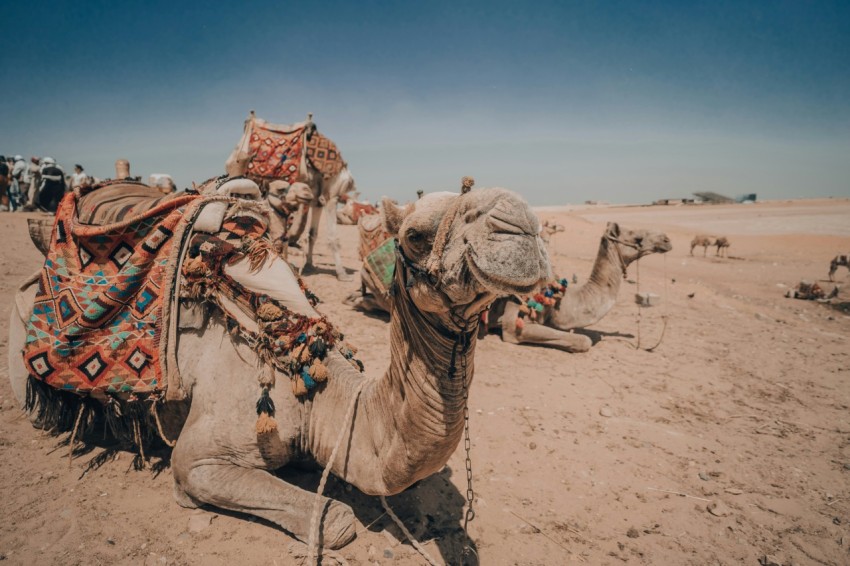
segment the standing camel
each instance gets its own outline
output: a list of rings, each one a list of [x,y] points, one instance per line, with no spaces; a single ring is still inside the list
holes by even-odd
[[[289,242],[295,243],[301,236],[306,226],[306,207],[310,212],[310,226],[308,232],[308,248],[304,269],[308,272],[315,269],[313,259],[320,221],[325,209],[325,223],[337,277],[341,281],[349,281],[353,279],[342,264],[336,214],[337,205],[346,194],[357,190],[354,179],[334,142],[319,133],[309,113],[306,121],[290,125],[272,124],[260,119],[251,111],[245,123],[242,137],[226,162],[228,175],[243,174],[258,182],[263,192],[267,192],[269,183],[274,180],[283,181],[293,187],[303,190],[306,186],[312,196],[308,205],[303,206],[299,213],[299,219],[287,235]]]
[[[704,258],[707,252],[707,248],[715,245],[714,237],[710,236],[702,235],[696,235],[692,240],[690,246],[690,255],[693,256],[693,251],[695,247],[700,246],[704,247]]]
[[[850,269],[850,254],[846,255],[838,255],[833,258],[830,263],[830,267],[828,276],[830,281],[834,281],[834,275],[839,267],[843,266]]]
[[[718,237],[715,241],[715,246],[717,247],[716,256],[723,257],[728,257],[728,249],[731,244],[726,237]]]
[[[383,374],[365,376],[334,346],[323,359],[328,373],[326,380],[301,398],[291,394],[288,375],[275,371],[277,385],[266,390],[276,409],[276,430],[256,430],[258,354],[238,335],[234,335],[220,311],[211,307],[195,329],[180,332],[175,354],[189,409],[186,419],[180,416],[183,403],[165,402],[159,409],[165,423],[174,418],[179,432],[171,459],[176,501],[185,508],[209,505],[257,516],[276,524],[299,539],[306,540],[311,529],[310,514],[317,496],[269,473],[286,465],[312,460],[369,495],[391,495],[440,470],[457,447],[463,433],[467,394],[474,372],[475,337],[480,314],[498,295],[527,293],[551,276],[546,250],[538,235],[539,222],[524,200],[503,188],[467,192],[430,194],[402,209],[385,200],[382,212],[386,228],[398,241],[389,343],[392,360]],[[250,256],[226,264],[222,271],[246,289],[258,289],[293,312],[315,319],[321,315],[312,307],[288,264],[270,255],[253,271]],[[322,497],[321,535],[325,548],[340,548],[355,537],[355,519],[350,506]],[[37,284],[23,285],[12,308],[9,351],[22,351]],[[21,356],[10,356],[9,378],[20,405],[26,397],[28,373]],[[338,458],[330,457],[338,440],[343,440]],[[374,344],[373,336],[366,336],[361,344]],[[259,309],[254,320],[264,320]]]

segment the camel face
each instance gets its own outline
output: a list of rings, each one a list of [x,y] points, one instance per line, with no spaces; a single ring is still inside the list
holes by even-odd
[[[430,278],[417,278],[410,296],[420,309],[432,312],[444,312],[455,305],[483,307],[500,295],[528,292],[551,275],[548,256],[539,234],[539,221],[523,199],[514,193],[503,189],[478,189],[462,195],[451,193],[432,193],[401,210],[387,200],[384,204],[385,225],[391,234],[397,235],[402,252],[416,268],[428,272]]]
[[[629,262],[639,259],[647,255],[655,253],[666,253],[672,250],[672,244],[668,236],[662,232],[650,230],[638,230],[622,229],[615,223],[609,223],[607,230],[607,234],[615,240],[623,243],[626,247],[628,251],[624,250],[625,259]]]

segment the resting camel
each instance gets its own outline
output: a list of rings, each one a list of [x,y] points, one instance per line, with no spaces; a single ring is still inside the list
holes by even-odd
[[[829,277],[829,281],[834,281],[834,275],[839,267],[843,266],[850,269],[850,254],[846,255],[838,255],[830,262]]]
[[[500,297],[495,301],[486,316],[486,324],[480,328],[483,333],[487,331],[501,332],[503,340],[510,343],[522,343],[542,345],[572,352],[585,352],[593,345],[589,337],[567,331],[588,326],[601,320],[613,307],[628,265],[644,256],[656,253],[666,253],[673,248],[666,234],[654,231],[621,229],[617,223],[608,223],[600,242],[599,250],[588,281],[580,287],[568,287],[556,305],[547,307],[536,319],[543,324],[519,323],[525,328],[517,329],[521,306],[518,299]],[[362,289],[346,298],[346,303],[362,311],[387,311],[389,295],[381,290],[372,273],[364,267],[361,271]],[[361,249],[368,238],[382,235],[372,236],[379,228],[373,218],[365,217],[360,223]]]
[[[693,256],[693,251],[695,247],[700,246],[704,247],[704,258],[707,252],[707,248],[715,245],[715,241],[714,237],[710,236],[702,235],[697,235],[692,239],[690,247],[690,255]]]
[[[516,299],[501,298],[494,302],[487,316],[487,330],[501,332],[502,340],[510,343],[543,345],[571,352],[583,352],[590,349],[592,342],[589,337],[567,331],[588,326],[601,320],[615,305],[620,286],[629,265],[642,257],[655,253],[666,253],[673,248],[666,234],[648,230],[636,230],[622,229],[617,223],[609,222],[602,238],[589,280],[580,287],[567,287],[563,292],[563,297],[557,300],[553,306],[545,306],[537,316],[538,323],[519,322],[521,306]]]
[[[528,293],[551,276],[546,250],[538,235],[538,220],[522,198],[504,189],[484,189],[464,193],[433,193],[402,209],[384,200],[384,225],[399,242],[389,338],[391,361],[384,374],[364,376],[335,348],[324,358],[329,374],[326,381],[303,398],[293,396],[283,374],[269,393],[276,406],[277,431],[260,435],[256,430],[257,356],[247,343],[231,335],[218,311],[212,309],[197,330],[182,330],[178,338],[177,359],[189,407],[185,421],[178,405],[167,402],[159,411],[182,425],[171,457],[175,498],[181,506],[194,507],[206,504],[263,518],[305,541],[309,534],[311,512],[316,496],[269,473],[291,463],[314,462],[368,494],[394,495],[443,468],[463,434],[466,391],[474,374],[475,337],[480,313],[499,295]],[[253,275],[244,258],[224,270],[248,289],[262,288],[293,311],[317,317],[286,261],[268,258]],[[322,497],[323,515],[321,534],[325,548],[340,548],[355,537],[355,518],[350,506]],[[12,309],[8,350],[21,352],[36,287],[31,283],[20,290]],[[9,378],[19,404],[24,404],[28,374],[20,356],[10,356]],[[346,431],[340,457],[330,459],[339,431]],[[362,345],[374,343],[371,336],[363,338]],[[354,411],[346,422],[348,407]]]
[[[308,188],[312,197],[309,202],[310,222],[308,233],[308,247],[304,268],[305,273],[314,270],[313,254],[323,211],[328,210],[325,220],[329,243],[333,256],[337,278],[341,281],[351,281],[354,277],[347,272],[342,263],[337,226],[337,205],[346,194],[356,190],[355,181],[347,165],[337,152],[339,166],[330,170],[320,171],[313,160],[307,156],[308,144],[304,143],[298,166],[297,172],[291,185],[301,190]],[[331,144],[336,152],[335,144],[319,134],[312,120],[312,114],[308,114],[306,121],[290,125],[277,125],[268,123],[260,119],[251,111],[245,123],[243,136],[227,160],[229,174],[242,170],[244,174],[257,181],[265,189],[270,179],[256,177],[251,171],[251,162],[256,156],[251,153],[250,133],[256,129],[263,129],[290,134],[299,132],[308,140],[317,135]],[[288,234],[289,242],[294,243],[301,237],[306,226],[306,206],[299,212],[299,217]]]
[[[541,229],[541,237],[545,243],[549,243],[553,235],[557,233],[565,231],[565,227],[562,225],[553,222],[551,223],[547,220],[543,222]]]

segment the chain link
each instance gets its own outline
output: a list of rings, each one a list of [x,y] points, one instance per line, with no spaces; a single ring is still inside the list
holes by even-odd
[[[467,369],[467,360],[466,356],[469,346],[469,334],[465,333],[465,327],[462,336],[462,353],[461,358],[462,380],[462,394],[463,402],[465,463],[467,482],[467,490],[466,494],[467,504],[467,508],[464,516],[463,531],[469,541],[470,539],[467,529],[468,523],[475,519],[475,512],[473,507],[474,497],[471,454],[471,441],[469,429],[469,418],[468,395],[469,391]],[[469,543],[463,546],[461,565],[463,563],[463,558],[474,552]]]

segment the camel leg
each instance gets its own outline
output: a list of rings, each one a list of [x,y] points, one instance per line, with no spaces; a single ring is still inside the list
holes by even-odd
[[[304,266],[305,270],[314,268],[313,257],[314,247],[317,241],[319,224],[323,210],[323,207],[317,206],[310,206],[310,225],[308,233],[308,249]]]
[[[325,215],[326,229],[330,247],[332,251],[338,281],[353,281],[353,275],[348,273],[342,263],[341,255],[340,251],[341,247],[338,234],[336,211],[338,199],[332,197],[326,205],[329,213]]]
[[[574,353],[589,351],[593,343],[589,337],[582,335],[559,330],[539,324],[529,324],[527,323],[521,332],[515,336],[519,344],[534,344],[558,349]]]
[[[233,511],[251,514],[275,523],[302,541],[308,541],[312,513],[316,495],[285,482],[262,469],[242,467],[217,457],[205,457],[194,453],[192,446],[204,432],[190,428],[182,432],[172,457],[172,464],[175,482],[174,489],[176,502],[185,507],[195,507],[206,504]],[[354,514],[349,506],[322,496],[321,503],[324,514],[321,527],[321,544],[328,548],[337,549],[349,543],[356,535]]]

